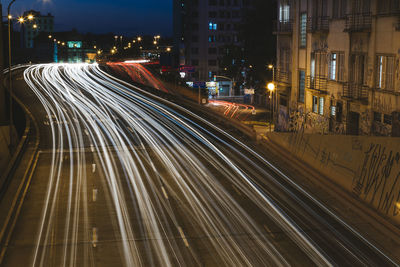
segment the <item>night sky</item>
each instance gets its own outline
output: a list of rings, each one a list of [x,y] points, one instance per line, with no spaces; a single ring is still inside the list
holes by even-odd
[[[12,14],[16,15],[20,15],[26,10],[33,9],[45,14],[49,12],[55,16],[55,31],[61,31],[70,30],[74,28],[81,32],[106,33],[111,32],[130,35],[143,34],[160,34],[166,36],[172,35],[172,0],[17,0],[12,7]],[[5,13],[9,1],[2,1],[3,11]]]

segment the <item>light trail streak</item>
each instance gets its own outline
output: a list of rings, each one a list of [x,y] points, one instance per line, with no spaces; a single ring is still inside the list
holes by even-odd
[[[39,99],[46,111],[52,136],[52,159],[47,188],[35,249],[33,253],[32,266],[45,266],[51,254],[51,232],[57,225],[55,219],[60,211],[56,203],[61,194],[67,194],[68,203],[62,203],[65,210],[62,247],[61,266],[75,266],[78,256],[77,244],[81,232],[89,242],[84,251],[84,265],[93,265],[94,249],[101,247],[102,229],[89,224],[90,211],[87,192],[92,190],[92,200],[99,202],[99,191],[88,187],[88,172],[102,173],[104,177],[103,190],[111,203],[113,210],[110,215],[114,232],[120,239],[120,251],[125,266],[146,266],[146,262],[156,266],[175,266],[202,265],[201,258],[186,229],[192,227],[197,235],[209,237],[207,250],[218,258],[218,262],[226,266],[289,266],[289,263],[265,234],[265,225],[258,223],[230,194],[221,181],[227,181],[239,192],[257,206],[263,215],[273,220],[314,263],[320,266],[329,266],[334,263],[327,255],[279,206],[253,179],[258,176],[273,180],[272,176],[232,145],[218,137],[190,119],[195,118],[214,129],[267,165],[272,165],[242,143],[209,122],[181,107],[156,97],[147,97],[145,92],[136,86],[134,91],[131,86],[103,72],[97,65],[77,64],[46,64],[32,66],[26,69],[24,77],[29,86]],[[96,165],[87,160],[86,146],[100,162]],[[234,160],[239,157],[255,171],[246,170]],[[61,185],[65,178],[69,187],[61,189]],[[172,207],[171,200],[179,203],[179,209]],[[143,235],[146,239],[144,246],[139,243]],[[242,233],[245,237],[237,236],[233,233]],[[189,254],[193,262],[186,262]],[[139,228],[133,223],[140,220]],[[183,240],[177,240],[175,236],[181,236]],[[62,175],[66,169],[69,175]],[[182,223],[182,214],[186,219]]]

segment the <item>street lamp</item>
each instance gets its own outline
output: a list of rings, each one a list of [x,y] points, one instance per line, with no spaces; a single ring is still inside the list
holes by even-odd
[[[274,110],[274,92],[276,88],[274,82],[271,82],[267,84],[267,89],[269,90],[271,98],[269,99],[271,100],[270,103],[270,133],[272,130],[272,121]]]
[[[12,17],[10,13],[10,11],[12,4],[17,0],[13,0],[9,3],[7,11],[8,25],[8,37],[9,67],[9,106],[10,126],[9,132],[10,150],[10,155],[13,151],[13,131],[12,129],[14,124],[13,121],[13,114],[12,109],[13,111],[12,102],[12,80],[11,67],[12,63],[11,54],[11,21]]]

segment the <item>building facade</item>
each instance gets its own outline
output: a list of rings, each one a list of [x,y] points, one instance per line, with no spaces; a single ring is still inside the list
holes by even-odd
[[[188,73],[187,78],[190,81],[209,81],[213,80],[214,76],[221,73],[219,65],[219,61],[226,51],[225,47],[233,44],[237,46],[241,45],[239,34],[239,29],[244,17],[246,10],[252,6],[252,0],[174,0],[174,52],[177,64],[189,66],[193,66],[195,70],[193,73]]]
[[[42,15],[39,11],[30,10],[25,12],[24,13],[23,17],[27,17],[32,14],[34,18],[31,22],[27,20],[22,26],[22,30],[21,32],[23,36],[23,48],[34,48],[34,40],[41,32],[50,33],[54,32],[54,17],[49,13],[46,15]]]
[[[277,37],[277,59],[275,77],[278,89],[278,112],[276,129],[280,131],[303,131],[308,133],[394,136],[400,136],[400,81],[399,77],[400,39],[400,0],[278,0],[278,16],[275,29]]]

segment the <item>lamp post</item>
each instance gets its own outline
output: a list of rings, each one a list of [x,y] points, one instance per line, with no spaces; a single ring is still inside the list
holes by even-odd
[[[13,136],[13,126],[14,124],[13,119],[13,112],[12,97],[13,93],[12,82],[12,76],[11,69],[12,63],[11,42],[11,25],[12,17],[10,12],[12,4],[17,0],[12,0],[9,4],[7,9],[8,27],[8,44],[9,66],[9,105],[10,127],[9,131],[10,135],[10,152],[12,153],[14,147]],[[23,17],[19,17],[18,20],[22,25],[24,23],[26,18],[29,21],[35,20],[34,19],[34,15],[30,14],[25,18]]]
[[[6,122],[6,118],[5,99],[4,77],[3,73],[4,63],[3,44],[3,42],[0,42],[0,123],[4,123]],[[0,39],[3,40],[3,27],[0,27]],[[2,5],[0,2],[0,9],[2,15]]]
[[[271,96],[270,107],[270,133],[272,130],[272,124],[274,109],[275,108],[274,105],[275,104],[274,97],[274,92],[276,88],[274,82],[270,82],[269,84],[268,82],[267,88],[269,91]]]
[[[12,17],[10,13],[10,11],[12,4],[17,0],[13,0],[9,3],[7,11],[8,25],[8,43],[9,63],[9,108],[10,124],[9,128],[10,154],[13,152],[13,124],[14,126],[13,119],[12,90],[12,80],[11,67],[12,63],[11,54],[11,21]]]

